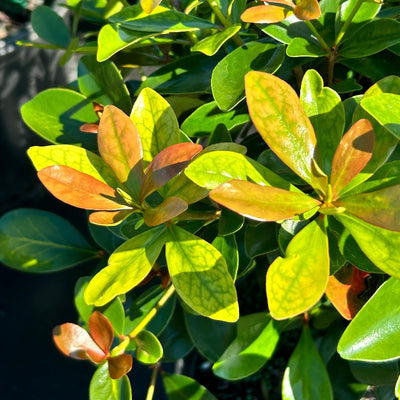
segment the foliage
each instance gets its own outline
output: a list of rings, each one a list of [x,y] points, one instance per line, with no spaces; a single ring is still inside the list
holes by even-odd
[[[92,259],[94,275],[78,280],[75,301],[80,317],[79,325],[67,323],[54,328],[55,345],[66,355],[91,361],[98,366],[90,385],[90,398],[130,399],[132,395],[128,374],[133,361],[149,365],[153,372],[146,400],[153,398],[158,371],[162,376],[168,399],[214,399],[213,392],[191,377],[164,372],[161,364],[183,358],[193,349],[212,364],[213,375],[232,382],[256,375],[273,357],[286,334],[296,331],[300,337],[291,354],[286,354],[282,375],[282,398],[287,400],[358,399],[367,385],[391,385],[391,398],[399,395],[400,379],[387,373],[387,363],[398,361],[400,252],[400,183],[397,145],[400,137],[400,79],[392,66],[399,62],[400,26],[397,7],[367,0],[277,1],[265,4],[221,0],[166,2],[143,0],[135,6],[124,1],[66,0],[72,21],[68,26],[51,8],[40,7],[32,13],[32,25],[42,42],[20,44],[65,50],[60,63],[65,64],[73,54],[80,56],[76,82],[67,88],[47,89],[22,106],[22,118],[29,127],[52,144],[27,151],[43,185],[59,200],[89,211],[90,232],[98,247],[94,248],[69,222],[48,212],[28,209],[14,210],[0,218],[0,260],[10,267],[36,273],[55,271]],[[258,272],[262,271],[268,306],[248,305],[241,294],[246,286],[258,291]],[[136,81],[128,72],[136,71]],[[345,378],[339,371],[350,371]]]

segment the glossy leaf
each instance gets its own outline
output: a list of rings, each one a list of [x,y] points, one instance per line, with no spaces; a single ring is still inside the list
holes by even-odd
[[[258,371],[272,356],[278,342],[281,328],[277,322],[272,320],[266,313],[257,313],[241,317],[238,322],[237,333],[236,337],[226,349],[218,361],[214,364],[213,369],[214,374],[221,378],[231,380],[237,380],[251,375]]]
[[[81,208],[95,210],[116,210],[130,207],[120,199],[116,197],[116,193],[114,189],[100,181],[86,174],[69,167],[56,165],[44,168],[38,172],[38,176],[44,186],[58,199],[68,204]]]
[[[167,101],[162,98],[158,93],[151,89],[145,88],[140,93],[135,103],[130,116],[139,131],[143,149],[143,161],[145,167],[152,161],[154,157],[167,147],[181,142],[178,123],[174,111]]]
[[[161,0],[141,0],[140,3],[140,4],[142,8],[145,13],[150,14],[161,2]]]
[[[84,95],[91,98],[91,100],[103,105],[114,105],[127,113],[130,112],[132,105],[128,90],[123,81],[121,74],[115,65],[110,61],[100,63],[96,61],[95,56],[85,56],[80,59],[78,66],[78,81],[80,92]]]
[[[309,328],[305,325],[300,339],[296,347],[289,360],[288,365],[285,371],[282,384],[282,400],[295,400],[299,399],[318,400],[322,399],[333,400],[333,395],[329,377],[324,364],[313,341]]]
[[[111,167],[115,174],[121,182],[127,185],[136,200],[138,197],[143,178],[142,153],[142,146],[138,130],[133,122],[127,115],[117,108],[113,106],[106,106],[102,115],[99,126],[98,141],[99,151],[104,161]]]
[[[133,360],[131,355],[127,354],[122,354],[108,358],[108,368],[111,379],[119,379],[126,375],[130,371],[132,367]]]
[[[218,236],[213,240],[212,244],[222,255],[226,261],[229,274],[235,281],[239,264],[239,259],[237,243],[234,234],[228,234],[230,235]]]
[[[222,46],[226,42],[236,34],[240,29],[241,25],[234,25],[229,27],[228,27],[222,31],[218,32],[206,37],[200,41],[195,44],[191,49],[193,51],[197,51],[201,52],[206,55],[211,56],[215,54]]]
[[[111,211],[100,211],[94,212],[89,215],[89,219],[90,223],[98,225],[107,226],[113,226],[119,224],[134,212],[132,209],[131,210]]]
[[[52,145],[48,146],[34,146],[29,148],[28,155],[37,171],[49,166],[60,165],[67,166],[91,176],[96,179],[114,188],[118,186],[119,182],[112,170],[99,156],[87,150],[80,147],[69,145]]]
[[[288,45],[294,38],[299,37],[305,38],[309,38],[312,33],[307,25],[302,21],[300,21],[293,15],[288,18],[276,24],[265,25],[262,29],[265,33],[279,42],[283,43]]]
[[[234,323],[238,318],[238,305],[236,292],[233,281],[228,272],[226,262],[220,253],[210,244],[204,240],[172,224],[169,228],[169,238],[166,244],[166,258],[171,279],[181,299],[191,308],[200,314],[215,319]]]
[[[219,124],[223,124],[227,129],[229,131],[250,121],[248,114],[241,112],[238,110],[234,110],[224,113],[220,111],[215,101],[205,104],[196,109],[182,124],[181,128],[189,137],[200,137],[210,135],[216,128]]]
[[[166,191],[163,193],[165,198],[170,197],[178,197],[185,201],[186,203],[191,204],[196,202],[208,196],[208,190],[201,187],[193,183],[183,172],[176,177],[171,180]]]
[[[136,346],[136,356],[137,360],[145,364],[154,364],[158,362],[163,355],[163,349],[160,342],[154,334],[146,330],[142,330],[134,339]]]
[[[86,123],[93,123],[97,122],[98,118],[94,111],[91,102],[86,99],[86,97],[74,91],[66,89],[49,89],[40,93],[21,107],[21,114],[24,121],[32,130],[50,142],[58,144],[72,144],[84,147],[90,150],[95,150],[97,147],[95,135],[88,133],[84,133],[79,130],[80,126]]]
[[[251,258],[253,258],[260,255],[265,254],[278,249],[277,234],[277,225],[273,223],[251,223],[246,226],[245,237],[245,250],[247,255]]]
[[[104,315],[97,311],[93,312],[88,321],[89,325],[90,334],[96,343],[106,355],[109,351],[113,342],[114,335],[113,328],[110,322]]]
[[[305,227],[292,239],[287,248],[285,258],[278,257],[270,266],[267,272],[267,280],[266,285],[268,302],[271,315],[276,319],[284,319],[292,317],[306,311],[314,305],[321,297],[325,291],[328,280],[329,272],[329,259],[328,240],[323,220],[314,220]]]
[[[284,57],[284,50],[283,46],[271,43],[261,43],[256,41],[247,43],[231,52],[219,62],[213,71],[211,81],[213,96],[219,108],[224,111],[228,111],[235,107],[239,102],[245,98],[245,92],[244,77],[247,72],[254,70],[274,73],[282,64]]]
[[[251,7],[247,9],[241,16],[242,22],[264,24],[275,23],[281,21],[285,19],[292,14],[294,14],[292,10],[284,7],[273,5],[261,5],[259,6]]]
[[[298,19],[303,20],[313,20],[318,18],[321,16],[321,12],[319,4],[317,0],[301,0],[301,1],[297,3],[294,9],[294,13]]]
[[[159,205],[153,208],[148,208],[144,210],[143,215],[144,220],[147,226],[156,226],[168,221],[186,211],[189,205],[183,200],[177,197],[168,197]]]
[[[369,361],[381,361],[388,360],[400,357],[400,352],[396,342],[398,342],[399,310],[400,288],[398,279],[391,278],[382,285],[373,296],[360,311],[347,328],[340,340],[338,346],[338,351],[341,356],[346,359]]]
[[[244,223],[244,217],[226,208],[222,207],[218,223],[218,235],[222,236],[231,235],[239,231],[243,227]]]
[[[180,173],[188,164],[192,158],[202,150],[202,146],[194,143],[177,143],[179,144],[171,145],[164,149],[153,158],[146,171],[141,189],[140,196],[141,201],[172,179],[172,178]]]
[[[98,362],[105,359],[106,355],[87,332],[83,328],[78,325],[70,323],[67,323],[57,326],[53,330],[53,338],[56,345],[61,352],[67,356],[77,359],[85,359],[89,358],[87,352],[89,351],[96,357]]]
[[[112,379],[109,374],[107,363],[105,363],[98,368],[94,374],[91,380],[89,390],[89,396],[90,400],[132,400],[132,392],[129,379],[125,376],[119,379]]]
[[[375,138],[374,132],[371,124],[367,119],[362,119],[355,123],[343,137],[335,153],[332,163],[332,170],[330,180],[332,187],[332,196],[335,201],[344,187],[360,172],[361,172],[371,158],[374,146]]]
[[[349,230],[349,231],[361,249],[370,260],[379,268],[386,273],[400,279],[400,249],[398,245],[400,238],[400,232],[391,231],[369,224],[355,217],[344,214],[334,216]]]
[[[314,128],[317,139],[319,152],[321,159],[321,165],[324,171],[329,175],[331,171],[331,166],[335,151],[342,137],[345,121],[345,111],[339,95],[335,91],[328,87],[324,87],[322,77],[314,70],[310,69],[305,74],[302,81],[300,98],[302,105]]]
[[[340,56],[347,58],[359,58],[368,56],[379,52],[400,42],[400,23],[394,20],[382,18],[370,21],[364,25],[349,37],[345,38],[339,50]]]
[[[395,185],[374,192],[358,194],[344,198],[335,203],[337,206],[345,208],[346,212],[357,217],[370,224],[386,229],[399,232],[400,230],[399,200],[400,192],[400,185]]]
[[[275,186],[289,190],[294,188],[290,184],[275,173],[249,158],[239,153],[223,151],[214,151],[201,155],[191,162],[184,172],[186,176],[198,185],[209,189],[213,189],[226,182],[236,179],[245,181],[248,180],[262,185],[271,186]]]
[[[201,385],[193,379],[184,375],[170,374],[163,372],[163,382],[168,399],[169,400],[184,400],[188,399],[195,400],[216,400],[216,397],[211,394],[205,387]]]
[[[245,76],[247,101],[251,118],[260,134],[274,153],[297,174],[322,194],[326,188],[326,176],[318,169],[315,159],[316,136],[313,128],[295,92],[286,82],[272,75],[254,71],[249,73]]]
[[[118,248],[111,256],[109,260],[108,266],[95,275],[89,284],[85,292],[84,297],[87,304],[94,304],[98,306],[104,305],[118,295],[126,293],[133,288],[145,278],[153,266],[164,244],[164,226],[160,226],[144,232],[130,239]]]
[[[328,56],[329,53],[321,47],[319,43],[311,38],[307,38],[307,39],[299,37],[295,37],[290,43],[287,48],[286,52],[289,57],[310,57],[315,58],[324,56]]]
[[[321,205],[320,201],[301,193],[293,192],[273,187],[264,186],[245,181],[237,180],[232,180],[221,185],[211,191],[209,195],[211,199],[236,212],[246,217],[260,221],[277,221],[294,217]]]
[[[27,272],[53,272],[72,267],[85,261],[99,257],[97,253],[76,228],[66,220],[52,213],[46,211],[30,209],[17,209],[4,214],[0,219],[0,261],[11,268]]]

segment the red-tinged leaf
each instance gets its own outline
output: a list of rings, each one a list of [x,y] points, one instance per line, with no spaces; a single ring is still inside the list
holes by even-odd
[[[270,1],[268,1],[264,2],[269,4],[267,5],[273,5],[278,4],[289,7],[293,9],[295,8],[295,4],[290,0],[274,0]]]
[[[337,199],[341,191],[357,174],[361,172],[371,158],[374,146],[375,138],[374,132],[371,123],[366,119],[361,119],[355,123],[343,137],[335,153],[332,164],[332,169],[330,181],[332,188],[333,201]]]
[[[166,148],[156,155],[147,168],[140,194],[140,201],[144,200],[147,196],[155,191],[169,181],[186,167],[191,159],[202,150],[202,145],[191,143],[180,143],[178,144],[172,145]]]
[[[38,173],[38,177],[46,188],[58,199],[66,203],[80,208],[92,210],[116,210],[130,207],[122,202],[116,196],[115,190],[106,184],[98,180],[91,176],[66,166],[56,165],[41,169]]]
[[[56,345],[63,354],[75,359],[88,359],[88,350],[90,350],[96,357],[104,359],[105,355],[88,333],[88,332],[78,325],[71,323],[67,323],[57,326],[53,330],[53,338]]]
[[[237,180],[232,180],[221,185],[211,191],[209,195],[211,199],[236,212],[246,217],[261,221],[277,221],[293,217],[299,215],[320,205],[320,201],[313,198],[302,193],[292,192],[282,189],[264,186],[245,181]]]
[[[349,320],[353,319],[357,312],[361,309],[365,302],[358,296],[367,289],[365,279],[369,274],[352,266],[347,267],[343,267],[335,276],[330,276],[326,290],[326,294],[328,298],[343,317]]]
[[[99,151],[102,157],[113,170],[118,179],[127,186],[136,200],[138,197],[143,177],[142,152],[142,147],[140,137],[135,125],[129,117],[123,112],[114,106],[106,106],[102,115],[99,126],[98,139],[98,143]]]
[[[112,344],[114,336],[114,333],[112,325],[108,319],[104,315],[97,311],[94,311],[89,319],[89,327],[90,333],[92,337],[98,346],[102,349],[105,354],[108,354]]]
[[[294,13],[289,9],[283,7],[271,5],[261,5],[246,9],[241,16],[241,21],[249,23],[274,23],[282,21]]]
[[[288,166],[304,180],[312,186],[318,193],[322,197],[327,190],[327,176],[322,172],[315,159],[317,140],[312,124],[306,114],[296,93],[290,85],[281,79],[273,75],[261,72],[251,71],[245,77],[246,96],[250,115],[253,122],[261,136],[275,154]]]
[[[133,208],[129,210],[115,211],[97,211],[89,215],[89,220],[90,222],[97,225],[111,226],[119,224],[121,222],[130,215],[131,215],[134,210]]]
[[[175,197],[167,197],[159,206],[152,208],[146,209],[143,213],[144,220],[147,226],[156,226],[168,221],[186,211],[189,205],[183,200],[179,198]]]
[[[118,379],[122,377],[128,373],[131,370],[133,361],[132,356],[128,354],[122,354],[117,356],[111,357],[108,360],[108,366],[110,377],[113,379]]]
[[[93,133],[97,134],[98,132],[98,124],[92,123],[89,123],[81,125],[80,130],[80,131],[88,133]]]
[[[400,231],[400,185],[394,185],[377,191],[353,195],[334,202],[334,205],[338,207],[345,207],[346,213],[357,217],[369,223],[382,228],[394,231]]]
[[[294,15],[295,13],[296,17],[302,20],[313,20],[319,18],[321,14],[321,12],[319,4],[317,0],[302,0],[295,6],[294,11]]]

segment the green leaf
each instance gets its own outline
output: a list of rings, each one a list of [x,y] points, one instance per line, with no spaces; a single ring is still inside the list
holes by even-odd
[[[221,253],[225,260],[227,264],[228,271],[231,276],[235,281],[239,264],[239,260],[238,249],[236,241],[234,234],[229,234],[231,235],[217,236],[211,244]]]
[[[154,334],[147,330],[143,330],[135,336],[134,341],[136,345],[136,356],[137,360],[145,364],[154,364],[158,362],[163,355],[163,349],[160,342]]]
[[[169,225],[169,231],[170,237],[166,244],[166,258],[171,279],[182,300],[191,308],[200,314],[215,319],[230,322],[237,321],[239,314],[236,291],[233,280],[228,272],[226,262],[220,253],[210,244],[204,240],[174,225]]]
[[[267,313],[257,313],[241,317],[238,322],[236,337],[214,365],[213,370],[214,374],[221,378],[231,380],[238,380],[251,375],[258,371],[269,360],[273,354],[277,345],[282,325],[276,321],[272,320]]]
[[[236,336],[236,326],[237,325],[221,321],[214,320],[198,315],[194,315],[190,313],[184,313],[186,326],[189,334],[196,347],[202,355],[212,362],[216,362],[220,357],[228,346]]]
[[[190,204],[195,203],[200,200],[208,196],[208,190],[200,187],[187,178],[185,174],[181,173],[170,181],[166,191],[162,194],[166,197],[178,197],[185,201],[186,203]]]
[[[163,383],[167,394],[168,400],[188,400],[186,399],[195,400],[217,400],[205,387],[201,385],[193,379],[184,375],[168,374],[164,372],[162,376],[163,376]]]
[[[400,374],[399,376],[396,383],[395,390],[395,395],[399,400],[400,396]]]
[[[0,219],[0,261],[11,268],[27,272],[53,272],[72,267],[85,261],[99,257],[97,251],[93,249],[76,228],[63,218],[49,212],[31,209],[17,209],[4,214]]]
[[[145,13],[150,14],[161,2],[161,0],[141,0],[140,3],[140,4],[142,8]]]
[[[292,192],[274,187],[264,186],[250,182],[239,180],[232,180],[219,186],[211,191],[209,195],[211,199],[236,212],[246,217],[260,221],[277,221],[290,218],[304,213],[320,205],[320,201],[302,193]]]
[[[398,107],[400,106],[400,94],[384,93],[373,96],[361,99],[361,106],[370,114],[386,129],[393,135],[398,139],[400,139],[400,112]]]
[[[149,88],[145,88],[140,93],[134,105],[130,116],[137,128],[139,132],[143,149],[143,159],[144,165],[146,168],[156,155],[169,146],[181,142],[180,134],[177,119],[173,110],[169,103],[156,92]]]
[[[355,78],[348,78],[350,79],[345,79],[339,82],[332,84],[331,87],[334,90],[338,93],[345,94],[359,91],[363,89],[363,86],[358,83]]]
[[[382,285],[359,312],[347,328],[341,338],[338,345],[338,351],[341,356],[346,359],[369,361],[381,361],[388,360],[400,357],[400,350],[397,344],[398,343],[400,316],[400,285],[397,279],[391,278]]]
[[[180,198],[176,197],[167,197],[162,203],[155,207],[145,209],[143,213],[144,222],[149,226],[154,226],[159,225],[168,221],[178,216],[187,210],[188,205],[185,201]]]
[[[158,7],[150,14],[144,13],[140,5],[126,7],[120,12],[111,16],[109,20],[114,23],[120,23],[122,27],[135,31],[148,32],[161,32],[165,33],[170,32],[177,32],[194,31],[207,28],[215,28],[216,26],[206,20],[190,15],[160,6]]]
[[[349,231],[367,257],[379,268],[383,271],[397,278],[400,278],[400,249],[398,245],[400,238],[400,233],[384,229],[367,223],[355,217],[344,214],[334,216],[349,230]]]
[[[392,385],[397,379],[399,375],[400,370],[398,360],[394,358],[394,360],[379,362],[352,361],[348,362],[352,375],[360,382],[366,383],[370,385]]]
[[[196,54],[183,57],[160,68],[148,76],[146,80],[139,86],[138,92],[145,87],[151,88],[162,94],[181,94],[204,93],[211,93],[211,88],[210,84],[212,71],[220,60],[222,55],[218,54],[210,57],[202,54]]]
[[[277,234],[277,225],[274,223],[264,223],[250,223],[246,226],[245,235],[245,246],[246,254],[251,258],[253,258],[260,255],[265,254],[278,249]]]
[[[209,135],[214,132],[218,125],[223,124],[227,129],[229,131],[236,127],[239,127],[250,121],[248,114],[235,109],[228,112],[221,112],[218,107],[215,101],[203,105],[196,109],[183,123],[181,127],[186,134],[191,137],[200,137]]]
[[[320,299],[324,292],[327,284],[329,273],[329,260],[328,239],[323,219],[319,219],[311,222],[298,233],[290,242],[286,250],[285,258],[278,257],[270,266],[267,272],[267,283],[266,283],[268,303],[271,314],[275,319],[284,319],[292,317],[306,311],[314,305]]]
[[[306,72],[302,81],[300,98],[302,105],[314,128],[317,139],[319,152],[321,159],[321,166],[325,173],[330,174],[331,166],[334,154],[343,134],[345,121],[345,111],[339,95],[335,91],[328,87],[324,87],[322,78],[316,71],[311,69]]]
[[[244,223],[244,217],[222,206],[220,217],[218,223],[218,235],[223,236],[230,235],[235,233],[241,229]]]
[[[289,362],[284,374],[282,385],[282,400],[288,400],[306,399],[309,400],[333,400],[332,388],[330,382],[328,374],[312,338],[309,328],[305,325],[300,339],[296,347],[289,360]]]
[[[89,390],[89,400],[132,400],[132,392],[130,382],[127,376],[123,376],[122,378],[118,379],[112,379],[109,375],[108,367],[107,363],[105,363],[99,367],[94,374],[90,383]]]
[[[312,125],[304,110],[296,93],[286,82],[272,75],[260,72],[253,71],[246,74],[246,91],[247,101],[251,118],[260,134],[274,153],[287,165],[304,180],[310,184],[320,193],[325,193],[328,178],[319,168],[315,159],[316,136]]]
[[[193,51],[198,51],[208,56],[214,55],[221,47],[221,46],[238,32],[240,31],[241,26],[239,23],[238,25],[234,25],[227,28],[220,32],[215,33],[211,35],[196,43],[191,49]]]
[[[390,19],[376,19],[365,24],[353,34],[345,37],[345,39],[339,49],[339,56],[347,58],[359,58],[368,56],[379,52],[387,48],[400,42],[400,24],[394,20]]]
[[[274,73],[282,64],[284,57],[284,46],[271,43],[249,42],[230,53],[217,64],[213,71],[211,81],[213,96],[219,108],[224,111],[228,111],[232,109],[241,101],[245,98],[245,94],[244,77],[247,72],[254,70]]]
[[[246,181],[251,181],[262,185],[271,186],[275,186],[289,190],[299,191],[286,181],[276,174],[255,161],[239,153],[224,151],[214,151],[202,154],[192,161],[185,171],[186,176],[198,185],[209,189],[213,189],[226,182],[236,179]]]
[[[114,105],[122,110],[126,113],[130,112],[132,105],[128,90],[124,83],[120,72],[113,62],[109,61],[99,63],[94,56],[88,56],[81,57],[78,66],[78,81],[80,92],[91,99],[91,100],[103,105]]]
[[[307,39],[299,37],[295,37],[290,43],[287,48],[286,52],[289,57],[312,57],[314,58],[326,56],[329,54],[326,50],[322,49],[318,42],[313,40],[310,38]]]
[[[69,31],[63,19],[54,11],[50,7],[44,6],[40,6],[35,8],[31,16],[31,21],[32,27],[35,32],[40,38],[49,43],[63,48],[67,48],[71,40]]]
[[[97,150],[96,136],[92,134],[82,132],[78,129],[85,123],[93,123],[97,122],[98,118],[93,109],[92,105],[85,96],[71,90],[65,89],[49,89],[40,93],[21,107],[22,118],[27,125],[40,136],[49,141],[56,144],[71,144],[81,146],[91,150]]]
[[[294,15],[282,21],[274,24],[269,24],[262,27],[262,31],[271,37],[282,43],[289,45],[292,40],[297,37],[301,37],[306,39],[309,38],[312,33],[309,28],[304,21],[299,21]]]
[[[86,290],[84,296],[86,303],[101,306],[112,300],[116,296],[127,292],[133,288],[147,276],[158,257],[165,242],[165,226],[161,226],[151,229],[140,234],[127,241],[116,250],[111,256],[107,267],[103,269],[93,277]]]
[[[83,148],[71,145],[52,145],[48,146],[34,146],[29,148],[28,154],[36,170],[38,171],[47,167],[57,165],[67,166],[84,173],[114,188],[118,186],[119,182],[112,170],[107,163],[97,155]]]

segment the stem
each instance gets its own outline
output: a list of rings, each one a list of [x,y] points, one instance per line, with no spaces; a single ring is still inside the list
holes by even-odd
[[[76,36],[77,34],[79,21],[81,13],[82,7],[83,2],[80,2],[77,7],[75,13],[74,11],[73,21],[72,32],[72,36]]]
[[[327,85],[330,86],[333,84],[334,70],[334,66],[336,62],[337,57],[336,48],[334,48],[333,53],[332,51],[330,55],[328,58],[328,70]]]
[[[308,27],[317,39],[320,44],[324,50],[328,51],[326,52],[331,52],[331,48],[330,48],[322,37],[311,22],[311,21],[306,20],[304,21]]]
[[[138,325],[130,332],[128,336],[132,339],[146,327],[146,326],[156,314],[159,309],[165,304],[175,291],[175,288],[172,284],[166,291],[159,301],[158,302],[150,311]]]
[[[159,370],[158,365],[155,365],[152,373],[150,385],[146,396],[146,400],[152,400],[154,394],[156,381],[158,370]]]
[[[358,11],[364,1],[365,0],[358,0],[358,1],[345,22],[341,28],[336,38],[335,43],[335,47],[339,45],[342,39],[353,19],[355,15]]]

